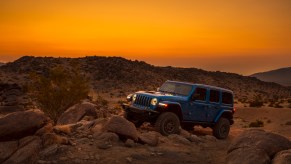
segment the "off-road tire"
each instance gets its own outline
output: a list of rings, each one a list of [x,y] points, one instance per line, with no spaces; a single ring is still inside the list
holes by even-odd
[[[178,134],[180,131],[180,121],[177,115],[171,112],[166,112],[164,113],[160,114],[156,121],[155,126],[156,131],[160,132],[162,135],[167,136],[171,134]]]
[[[216,138],[220,139],[224,139],[227,138],[230,130],[230,121],[226,118],[222,118],[224,117],[220,118],[218,122],[217,122],[213,128],[213,134]]]
[[[139,128],[143,123],[144,122],[136,119],[135,119],[133,114],[129,111],[124,111],[124,115],[123,115],[125,119],[126,119],[131,122],[137,127],[135,128]]]

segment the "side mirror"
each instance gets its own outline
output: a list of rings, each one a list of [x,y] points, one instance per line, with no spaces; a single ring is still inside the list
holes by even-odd
[[[191,97],[192,101],[193,101],[197,100],[200,96],[200,94],[199,93],[195,93],[192,95],[192,99]]]

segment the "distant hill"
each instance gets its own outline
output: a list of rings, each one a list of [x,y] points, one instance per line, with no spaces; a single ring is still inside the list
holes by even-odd
[[[232,73],[207,71],[195,68],[161,67],[154,66],[141,61],[134,60],[136,61],[129,60],[119,57],[102,57],[96,56],[80,58],[63,58],[41,57],[31,57],[27,56],[6,64],[0,68],[0,74],[2,71],[2,81],[5,81],[25,84],[32,79],[28,76],[33,72],[40,74],[47,75],[49,70],[50,69],[57,66],[62,66],[69,70],[78,65],[80,72],[85,74],[90,78],[92,87],[98,92],[109,92],[118,90],[122,93],[127,93],[139,90],[156,90],[164,81],[169,80],[187,81],[187,82],[208,84],[233,90],[237,99],[243,101],[252,99],[258,95],[265,99],[271,99],[275,97],[287,97],[291,96],[291,88],[284,87],[275,83],[261,81],[253,77],[239,75]]]
[[[249,76],[254,77],[255,77],[263,81],[269,82],[273,82],[286,86],[291,86],[291,67],[287,67],[289,68],[282,68],[265,72],[257,73]]]
[[[6,63],[1,63],[0,61],[0,67]]]

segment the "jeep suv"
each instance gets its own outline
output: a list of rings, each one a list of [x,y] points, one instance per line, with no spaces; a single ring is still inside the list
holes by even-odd
[[[226,139],[229,133],[230,127],[234,122],[233,119],[233,115],[235,111],[233,104],[233,92],[227,89],[207,85],[187,83],[185,82],[167,81],[156,91],[147,92],[143,90],[127,96],[128,103],[123,104],[124,113],[124,117],[128,120],[134,123],[137,127],[141,126],[144,122],[149,122],[156,127],[154,128],[163,135],[167,135],[179,133],[181,127],[186,130],[193,130],[194,125],[200,125],[203,127],[211,127],[213,130],[213,135],[219,139]]]

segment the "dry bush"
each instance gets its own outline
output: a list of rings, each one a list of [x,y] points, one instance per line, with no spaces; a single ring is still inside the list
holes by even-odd
[[[95,103],[98,104],[99,104],[104,107],[108,107],[109,101],[105,99],[101,96],[99,95],[97,98],[97,99]]]
[[[277,108],[283,108],[283,107],[279,102],[275,104],[274,107]]]
[[[250,101],[249,106],[252,107],[258,107],[258,108],[263,106],[264,104],[262,99],[260,95],[255,96],[255,99],[252,101]]]
[[[34,77],[35,82],[33,84],[32,89],[32,93],[36,98],[41,108],[50,118],[56,122],[58,118],[66,109],[75,104],[79,102],[83,99],[87,98],[89,90],[89,86],[88,81],[83,75],[80,74],[76,67],[74,70],[70,71],[65,70],[63,67],[57,67],[50,70],[48,76],[38,75]]]
[[[260,120],[256,120],[255,122],[251,122],[249,125],[249,127],[264,127],[264,122]]]
[[[263,106],[264,105],[262,101],[258,100],[254,100],[256,101],[251,101],[249,104],[250,107],[255,107],[259,108]]]

